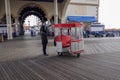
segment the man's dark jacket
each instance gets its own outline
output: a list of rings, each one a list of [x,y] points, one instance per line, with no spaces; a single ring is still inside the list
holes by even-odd
[[[48,43],[47,34],[47,30],[46,26],[41,26],[40,32],[41,36],[42,44],[47,44]]]

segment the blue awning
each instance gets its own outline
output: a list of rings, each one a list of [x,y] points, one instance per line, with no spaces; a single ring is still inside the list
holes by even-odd
[[[97,22],[97,19],[93,16],[68,16],[67,19],[69,22]]]

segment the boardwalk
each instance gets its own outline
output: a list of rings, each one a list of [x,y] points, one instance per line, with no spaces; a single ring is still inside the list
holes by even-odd
[[[41,41],[36,39],[37,40],[22,40],[8,41],[4,43],[0,43],[0,80],[120,80],[120,38],[92,38],[90,39],[85,39],[85,52],[81,54],[80,58],[76,58],[76,56],[68,56],[58,57],[54,47],[53,44],[53,40],[49,40],[49,46],[47,51],[49,54],[49,56],[45,57],[46,56],[42,55],[41,48]]]

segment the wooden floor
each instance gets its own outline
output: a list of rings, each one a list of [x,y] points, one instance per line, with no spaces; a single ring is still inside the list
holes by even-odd
[[[39,40],[21,40],[9,41],[2,43],[0,43],[0,80],[120,80],[120,38],[88,38],[90,39],[85,39],[85,52],[81,54],[80,58],[77,58],[75,54],[75,56],[64,56],[58,57],[54,47],[53,44],[53,40],[49,40],[48,50],[47,51],[49,54],[49,56],[45,57],[47,56],[42,55],[41,48],[41,41]]]

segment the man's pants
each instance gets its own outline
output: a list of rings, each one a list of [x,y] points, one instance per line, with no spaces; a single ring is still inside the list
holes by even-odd
[[[46,49],[47,43],[42,43],[43,49],[43,54],[47,54],[46,51]]]

